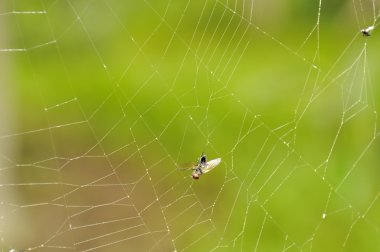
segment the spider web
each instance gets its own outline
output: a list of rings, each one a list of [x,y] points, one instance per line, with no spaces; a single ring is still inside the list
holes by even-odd
[[[378,103],[379,96],[377,62],[379,37],[377,33],[378,1],[250,1],[246,0],[166,1],[32,1],[14,0],[0,3],[1,116],[0,139],[0,251],[240,251],[379,251],[380,209]],[[208,159],[223,158],[219,166],[196,181],[191,178],[191,171],[178,171],[179,164],[197,160],[203,151]],[[359,31],[373,25],[372,36],[365,37]]]

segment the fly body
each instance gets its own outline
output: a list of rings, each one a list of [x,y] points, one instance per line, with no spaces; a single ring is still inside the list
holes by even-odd
[[[221,158],[217,158],[209,161],[208,162],[206,156],[203,152],[199,160],[194,166],[192,169],[193,169],[192,178],[195,179],[199,179],[200,175],[207,173],[216,167],[221,162]]]

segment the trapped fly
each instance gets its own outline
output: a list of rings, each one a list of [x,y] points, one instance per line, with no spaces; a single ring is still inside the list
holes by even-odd
[[[187,167],[181,169],[191,169],[193,170],[192,177],[194,179],[199,179],[200,175],[207,173],[216,167],[221,162],[221,158],[217,158],[209,161],[208,162],[206,156],[203,152],[201,156],[199,159],[196,164],[191,164]]]
[[[366,36],[366,37],[370,36],[372,31],[374,30],[374,26],[369,26],[368,28],[360,30],[362,31],[360,32],[364,35],[362,36]]]

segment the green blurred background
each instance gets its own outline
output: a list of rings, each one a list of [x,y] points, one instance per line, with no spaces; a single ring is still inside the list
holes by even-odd
[[[380,251],[380,205],[378,115],[380,41],[376,27],[371,37],[362,37],[360,30],[377,23],[379,1],[231,1],[223,0],[193,1],[92,1],[88,0],[70,1],[10,0],[0,3],[1,124],[0,129],[0,251],[20,250],[43,251],[324,251]],[[222,157],[222,165],[197,181],[192,180],[190,171],[180,171],[176,168],[182,163],[196,161],[204,151],[209,159]]]

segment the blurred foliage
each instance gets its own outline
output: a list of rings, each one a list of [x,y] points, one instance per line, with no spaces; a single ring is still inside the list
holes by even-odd
[[[351,251],[378,251],[379,204],[377,115],[379,94],[376,85],[380,77],[376,60],[379,56],[377,31],[366,39],[358,32],[373,23],[373,6],[371,1],[199,1],[82,1],[15,1],[2,8],[0,18],[7,24],[8,48],[26,48],[20,52],[9,52],[12,80],[17,106],[8,108],[18,115],[16,130],[2,134],[4,141],[15,141],[18,147],[10,169],[2,173],[10,177],[0,183],[20,185],[11,188],[18,196],[8,205],[21,206],[4,210],[1,250],[30,248],[46,251],[39,246],[43,243],[47,251],[60,251],[59,247],[85,251],[97,248],[102,251],[149,250],[175,250],[207,251],[217,248],[221,251],[246,250],[276,251],[280,250]],[[195,161],[204,150],[209,158],[221,157],[223,162],[218,169],[194,182],[190,177],[190,172],[179,172],[176,168],[180,162]],[[44,11],[44,14],[17,14],[11,12]],[[112,226],[106,222],[121,219]]]

